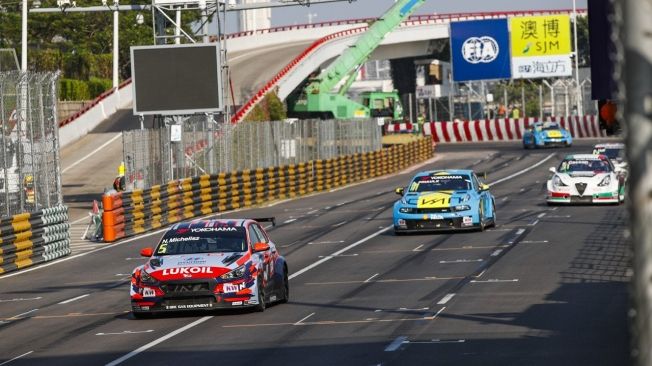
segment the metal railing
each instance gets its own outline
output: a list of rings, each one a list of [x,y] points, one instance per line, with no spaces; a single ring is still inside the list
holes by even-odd
[[[35,211],[63,204],[61,189],[57,115],[56,109],[58,73],[40,73],[2,72],[0,76],[0,216],[14,215],[18,213]]]
[[[178,179],[195,176],[300,163],[318,159],[330,159],[338,156],[375,151],[381,149],[381,129],[374,121],[296,120],[231,124],[217,124],[210,117],[194,116],[175,120],[176,125],[168,125],[159,129],[123,131],[123,149],[127,190],[144,188]]]

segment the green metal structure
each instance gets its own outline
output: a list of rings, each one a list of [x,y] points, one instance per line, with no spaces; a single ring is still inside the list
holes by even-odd
[[[403,112],[398,94],[394,92],[387,93],[379,92],[366,92],[362,94],[359,102],[349,99],[346,94],[354,80],[360,67],[368,60],[371,54],[380,44],[386,35],[392,31],[427,0],[398,0],[390,9],[371,25],[355,44],[346,49],[343,53],[315,78],[311,78],[296,100],[290,102],[291,115],[301,118],[331,118],[342,119],[384,117],[390,117],[395,120],[401,119]],[[336,93],[330,91],[343,80],[346,80]]]

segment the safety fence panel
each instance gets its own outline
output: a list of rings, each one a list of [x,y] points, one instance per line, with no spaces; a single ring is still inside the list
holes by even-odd
[[[196,176],[295,164],[320,159],[328,159],[340,156],[375,151],[381,148],[381,132],[376,123],[371,121],[300,120],[265,122],[251,122],[236,124],[218,124],[205,116],[193,116],[170,121],[175,124],[156,129],[123,131],[123,150],[126,173],[126,190],[143,189],[175,180]]]
[[[514,119],[508,118],[506,119],[493,119],[466,121],[449,121],[424,123],[422,132],[424,136],[431,136],[434,142],[439,143],[503,141],[520,141],[526,129],[539,120],[538,118],[528,118]],[[594,116],[584,116],[580,117],[560,117],[546,118],[545,121],[557,121],[561,126],[569,131],[574,138],[590,138],[607,137],[606,131],[600,128],[598,119]],[[406,123],[400,124],[390,124],[385,126],[385,132],[390,133],[412,132],[415,128],[414,124]]]
[[[181,179],[146,189],[127,192],[109,193],[103,196],[103,233],[105,242],[112,242],[128,236],[142,233],[184,220],[216,213],[268,203],[275,200],[297,197],[316,192],[324,191],[356,182],[384,175],[395,173],[407,167],[431,158],[434,154],[432,143],[426,139],[420,139],[409,144],[397,145],[371,152],[363,152],[326,159],[318,159],[300,163],[194,177]]]
[[[0,274],[56,259],[71,254],[67,206],[60,206],[45,209],[30,213],[25,213],[0,218]]]
[[[37,212],[45,208],[58,206],[63,204],[61,189],[57,115],[56,111],[57,99],[56,87],[57,73],[32,73],[6,72],[0,74],[0,216],[9,216],[27,212]]]

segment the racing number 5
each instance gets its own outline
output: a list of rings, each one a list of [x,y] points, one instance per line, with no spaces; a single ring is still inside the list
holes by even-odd
[[[164,243],[160,245],[158,249],[157,253],[162,254],[164,254],[167,250],[167,245],[168,244]]]

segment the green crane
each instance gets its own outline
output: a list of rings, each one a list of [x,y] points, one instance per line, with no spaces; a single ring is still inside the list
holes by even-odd
[[[368,92],[362,93],[360,102],[347,98],[346,93],[354,81],[359,70],[369,58],[371,54],[380,44],[386,35],[392,31],[427,0],[398,0],[388,11],[370,25],[369,29],[351,46],[344,51],[341,55],[316,77],[311,78],[295,100],[289,102],[292,115],[302,118],[332,118],[341,119],[383,117],[389,117],[395,120],[402,118],[403,112],[398,94],[394,92]],[[343,80],[345,81],[336,93],[330,91]]]

